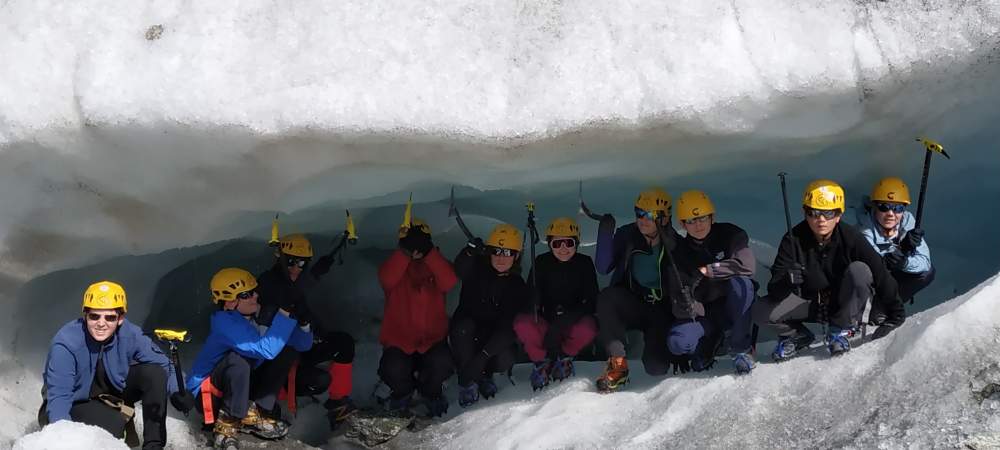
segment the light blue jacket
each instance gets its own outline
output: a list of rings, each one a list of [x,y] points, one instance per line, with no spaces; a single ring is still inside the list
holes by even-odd
[[[856,210],[859,229],[867,240],[880,255],[884,255],[893,251],[899,247],[899,243],[906,233],[915,227],[915,218],[909,211],[905,211],[897,227],[898,231],[895,238],[887,238],[880,233],[881,227],[874,218],[875,210],[863,207]],[[925,238],[912,254],[907,255],[904,273],[919,274],[930,271],[932,267],[929,248]]]
[[[199,393],[202,381],[210,375],[218,361],[231,351],[255,361],[254,368],[264,361],[274,359],[288,345],[300,352],[305,352],[311,348],[313,341],[313,333],[306,327],[298,327],[296,321],[280,314],[275,315],[270,327],[257,326],[255,321],[245,319],[237,310],[217,311],[212,314],[210,334],[206,340],[192,367],[191,372],[185,382],[188,390],[193,394]]]

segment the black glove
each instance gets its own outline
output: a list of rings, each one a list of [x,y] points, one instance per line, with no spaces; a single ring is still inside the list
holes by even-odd
[[[433,244],[431,240],[431,236],[417,227],[411,227],[406,235],[400,241],[400,247],[412,253],[418,253],[425,255],[433,248]]]
[[[613,235],[616,228],[616,224],[615,219],[611,214],[605,214],[601,216],[598,230],[599,234],[606,234]]]
[[[891,252],[887,253],[883,256],[883,260],[886,267],[890,270],[901,270],[905,267],[907,259],[905,255],[898,249]]]
[[[470,254],[477,255],[482,255],[486,254],[486,246],[483,240],[478,237],[474,237],[467,242],[467,249]]]
[[[674,375],[687,373],[692,370],[690,356],[688,355],[675,355],[667,351],[668,372],[672,371]]]
[[[899,246],[904,254],[913,254],[923,241],[924,231],[919,228],[914,228],[906,233],[900,241]]]
[[[170,395],[169,399],[174,408],[185,415],[195,406],[195,399],[188,391],[179,391]]]
[[[796,264],[786,270],[788,277],[789,282],[791,285],[796,287],[802,285],[804,282],[804,267],[800,264]]]

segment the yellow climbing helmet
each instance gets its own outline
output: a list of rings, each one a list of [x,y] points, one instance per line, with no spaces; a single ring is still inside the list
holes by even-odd
[[[843,188],[835,182],[827,179],[819,179],[810,183],[805,189],[802,202],[803,206],[818,210],[834,210],[845,211],[845,196]]]
[[[879,181],[874,187],[871,193],[870,197],[872,201],[889,202],[899,203],[909,205],[911,203],[908,186],[900,177],[886,177]]]
[[[431,235],[431,229],[429,225],[423,220],[418,218],[413,218],[411,222],[411,227],[416,227],[422,231],[426,234]],[[406,236],[409,230],[409,227],[401,226],[398,231],[398,238],[401,239]]]
[[[235,300],[238,294],[254,290],[258,286],[257,281],[251,273],[243,269],[237,268],[225,268],[216,273],[211,280],[210,285],[213,302],[217,303],[231,301]]]
[[[313,255],[313,250],[309,241],[303,234],[293,234],[282,237],[279,241],[279,246],[281,253],[301,258],[311,258]]]
[[[110,281],[100,281],[89,286],[83,295],[82,310],[91,309],[115,309],[120,308],[127,313],[127,302],[125,290],[121,285]]]
[[[660,210],[666,215],[670,215],[671,205],[671,197],[664,189],[657,187],[653,187],[641,192],[637,198],[634,205],[635,207],[654,214]]]
[[[714,206],[709,197],[703,191],[697,190],[690,190],[681,194],[678,200],[678,219],[682,221],[693,219],[714,214],[715,210]]]
[[[499,224],[493,229],[486,242],[487,246],[506,249],[521,252],[523,248],[522,235],[521,231],[509,224]]]
[[[546,236],[574,237],[578,242],[580,239],[580,230],[578,224],[574,219],[567,217],[560,217],[553,220],[546,229]]]

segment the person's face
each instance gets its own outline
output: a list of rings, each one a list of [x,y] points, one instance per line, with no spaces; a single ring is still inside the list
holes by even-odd
[[[641,233],[648,238],[654,238],[658,236],[659,230],[656,223],[659,222],[660,226],[664,227],[669,225],[670,217],[663,212],[659,212],[655,220],[652,218],[653,214],[636,208],[636,223]]]
[[[227,309],[234,309],[240,313],[241,315],[248,316],[255,314],[259,309],[258,297],[259,297],[257,290],[255,289],[250,291],[242,292],[236,295],[236,299],[229,302],[227,302]]]
[[[560,261],[565,262],[570,260],[577,253],[576,242],[573,237],[559,236],[552,236],[549,242],[549,246],[554,256]]]
[[[285,266],[289,279],[293,282],[295,282],[309,262],[309,258],[302,258],[290,255],[284,255]]]
[[[495,271],[499,273],[506,273],[511,269],[517,257],[517,252],[507,249],[490,247],[490,262]]]
[[[101,343],[111,337],[124,320],[124,315],[119,313],[114,309],[91,309],[84,313],[84,318],[88,332],[93,339]]]
[[[806,220],[811,230],[817,238],[826,239],[840,221],[842,213],[838,210],[816,210],[809,208],[804,208]]]
[[[682,225],[687,232],[689,236],[693,237],[694,239],[701,240],[709,235],[711,228],[714,223],[714,214],[710,214],[708,215],[682,221]]]
[[[905,211],[906,205],[901,203],[889,202],[876,202],[874,205],[874,212],[876,221],[885,229],[893,229],[898,226]]]

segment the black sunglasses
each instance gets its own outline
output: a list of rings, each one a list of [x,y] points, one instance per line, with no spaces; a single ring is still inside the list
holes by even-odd
[[[119,318],[119,314],[109,314],[103,315],[96,313],[87,313],[87,319],[94,322],[98,321],[102,318],[108,323],[117,322]]]
[[[253,290],[242,292],[236,294],[236,298],[240,300],[244,300],[248,299],[257,294],[257,290],[255,289],[251,289]]]
[[[304,268],[309,262],[309,258],[295,258],[289,257],[286,262],[289,268],[294,267]]]
[[[491,251],[493,255],[498,256],[504,256],[506,257],[515,256],[517,252],[513,250],[505,248],[495,247],[491,247]]]
[[[891,211],[897,214],[901,214],[907,209],[905,204],[896,203],[876,202],[875,205],[878,211],[885,213]]]
[[[840,210],[820,210],[806,207],[808,208],[804,208],[805,215],[810,218],[817,218],[822,217],[828,220],[832,220],[840,214]]]

